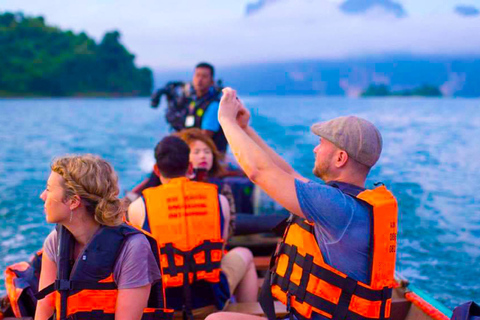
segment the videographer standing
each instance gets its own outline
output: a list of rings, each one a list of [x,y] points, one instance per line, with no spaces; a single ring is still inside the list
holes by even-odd
[[[170,82],[163,88],[154,93],[151,100],[151,106],[155,108],[159,105],[160,99],[163,94],[167,96],[168,105],[166,113],[166,120],[174,130],[179,131],[186,128],[190,128],[194,127],[202,129],[205,134],[212,138],[216,145],[219,152],[225,154],[227,146],[227,141],[217,118],[222,87],[215,85],[214,79],[214,68],[210,63],[201,62],[195,68],[192,83]]]

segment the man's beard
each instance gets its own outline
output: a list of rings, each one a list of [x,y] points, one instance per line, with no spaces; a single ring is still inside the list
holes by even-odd
[[[326,161],[323,161],[317,165],[316,163],[313,169],[313,174],[317,177],[323,180],[324,181],[328,181],[325,179],[327,179],[329,171],[328,168],[328,164]]]

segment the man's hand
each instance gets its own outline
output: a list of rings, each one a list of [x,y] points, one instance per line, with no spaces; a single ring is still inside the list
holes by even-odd
[[[248,109],[247,110],[241,101],[240,102],[241,107],[237,115],[237,122],[240,127],[245,130],[248,127],[251,115]]]
[[[219,122],[231,120],[235,121],[239,112],[243,107],[241,103],[237,98],[236,91],[231,88],[223,88],[223,95],[221,99],[219,109],[218,116]]]

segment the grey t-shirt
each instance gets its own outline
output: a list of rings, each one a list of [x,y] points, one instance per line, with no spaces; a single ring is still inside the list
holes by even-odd
[[[161,274],[152,252],[148,241],[143,234],[137,234],[127,238],[124,246],[121,251],[114,267],[113,277],[118,289],[128,289],[141,287],[150,284],[154,283],[161,279]],[[57,231],[53,230],[48,236],[44,243],[44,251],[50,260],[58,264],[57,249],[58,251],[58,238]]]

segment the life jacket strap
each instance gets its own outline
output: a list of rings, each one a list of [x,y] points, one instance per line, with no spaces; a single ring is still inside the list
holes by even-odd
[[[179,273],[183,274],[187,273],[200,271],[211,272],[216,269],[220,269],[221,265],[221,261],[212,261],[212,251],[216,250],[220,251],[223,250],[223,242],[213,242],[206,239],[202,244],[189,251],[183,251],[173,246],[173,243],[168,243],[160,249],[161,253],[167,255],[168,267],[162,269],[164,274],[175,276]],[[205,252],[205,262],[201,264],[196,263],[193,256],[201,252]],[[177,266],[175,263],[175,255],[183,256],[184,262],[183,266]]]
[[[93,311],[83,312],[78,312],[74,314],[67,317],[67,320],[114,320],[115,318],[115,314],[113,313],[106,313],[105,314],[103,310],[91,310]]]
[[[344,284],[335,312],[333,313],[332,320],[342,320],[346,319],[346,317],[352,297],[356,290],[357,286],[357,281],[349,277],[348,276],[345,280]]]
[[[359,297],[371,301],[386,301],[392,297],[392,288],[377,289],[379,290],[370,289],[360,285],[357,285],[357,281],[351,278],[347,277],[346,278],[339,275],[330,270],[316,264],[312,262],[306,261],[307,257],[298,254],[296,246],[282,243],[278,251],[277,257],[278,256],[283,253],[289,257],[289,266],[291,262],[293,267],[293,262],[304,269],[306,268],[311,269],[309,273],[318,278],[339,288],[343,291],[349,292],[353,286],[354,294]],[[285,278],[289,279],[290,275],[286,273],[284,277]],[[288,284],[282,286],[282,292],[284,287],[287,288]],[[302,273],[302,279],[304,279],[305,273]],[[355,281],[355,287],[353,284]]]
[[[55,290],[55,282],[54,282],[41,290],[35,294],[35,296],[38,300],[42,300],[43,299],[48,295],[54,292]]]
[[[141,320],[172,320],[174,315],[174,311],[173,310],[157,308],[153,309],[147,308],[149,309],[144,310]]]
[[[60,279],[51,284],[38,292],[35,296],[39,301],[55,291],[59,291],[59,292],[63,291],[84,290],[113,290],[117,289],[117,285],[114,282],[102,283],[91,281],[69,280],[62,280]]]

